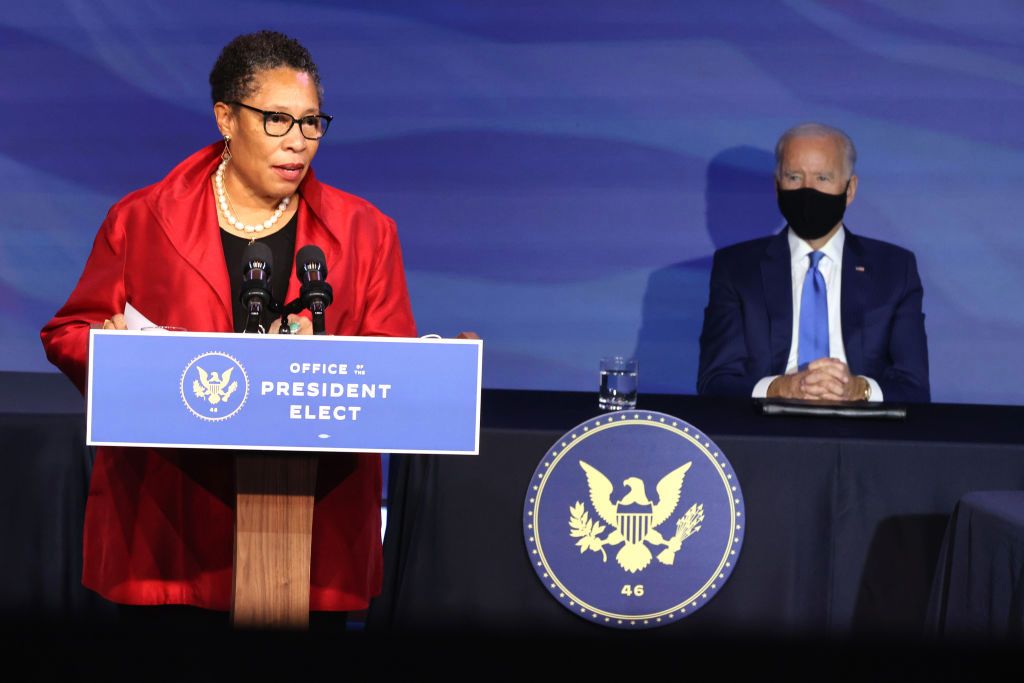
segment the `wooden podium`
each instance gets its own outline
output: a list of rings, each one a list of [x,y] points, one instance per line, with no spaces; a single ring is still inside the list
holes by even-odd
[[[231,621],[236,628],[306,629],[309,621],[311,541],[318,455],[236,455],[236,500]]]
[[[238,628],[306,629],[309,622],[313,514],[319,454],[333,452],[477,454],[479,446],[480,393],[482,372],[482,343],[478,338],[416,339],[203,333],[148,334],[136,331],[91,330],[87,402],[87,444],[99,446],[235,449],[236,506],[234,523],[231,622]]]

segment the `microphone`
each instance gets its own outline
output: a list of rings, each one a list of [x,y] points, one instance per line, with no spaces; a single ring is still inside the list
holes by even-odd
[[[325,335],[325,309],[333,302],[333,291],[331,286],[326,280],[328,275],[325,256],[322,250],[314,245],[307,245],[299,250],[296,256],[296,273],[301,284],[300,297],[303,306],[309,310],[312,315],[313,334]]]
[[[244,332],[258,332],[262,322],[262,318],[264,309],[270,309],[272,302],[272,297],[270,285],[273,263],[273,256],[271,250],[266,244],[259,242],[253,242],[247,246],[243,253],[242,284],[240,291],[240,302],[248,309],[248,316]]]

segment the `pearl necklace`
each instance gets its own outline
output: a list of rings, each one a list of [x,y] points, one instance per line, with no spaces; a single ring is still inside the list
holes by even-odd
[[[258,233],[273,226],[280,218],[290,202],[290,196],[283,198],[279,204],[272,217],[261,223],[253,225],[246,224],[236,218],[230,208],[223,180],[224,173],[229,160],[223,160],[218,167],[214,180],[220,209],[227,222],[234,228],[247,233]]]

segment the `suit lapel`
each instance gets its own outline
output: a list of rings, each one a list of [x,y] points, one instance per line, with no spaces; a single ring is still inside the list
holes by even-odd
[[[865,302],[865,290],[867,283],[867,268],[869,264],[865,264],[863,248],[858,238],[847,229],[843,251],[841,299],[840,309],[843,339],[848,366],[854,374],[862,371],[864,358],[863,351],[863,330]]]
[[[762,283],[766,298],[766,306],[768,314],[771,358],[771,372],[778,374],[784,373],[792,341],[793,317],[792,302],[791,261],[787,233],[784,229],[780,234],[770,241],[761,264]]]
[[[231,329],[232,311],[230,300],[231,287],[222,245],[212,187],[209,179],[219,161],[220,142],[191,155],[168,175],[168,187],[153,199],[153,206],[156,218],[171,244],[181,257],[193,267],[212,289],[220,308],[209,312],[218,328]],[[191,292],[182,296],[192,296]]]

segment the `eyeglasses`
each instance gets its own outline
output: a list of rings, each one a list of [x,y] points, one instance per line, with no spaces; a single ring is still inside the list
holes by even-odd
[[[263,115],[264,130],[268,136],[281,137],[289,133],[295,124],[299,123],[300,131],[304,138],[311,140],[318,140],[324,136],[333,117],[325,114],[310,115],[297,119],[288,113],[262,110],[236,101],[231,101],[226,104],[237,105]]]

